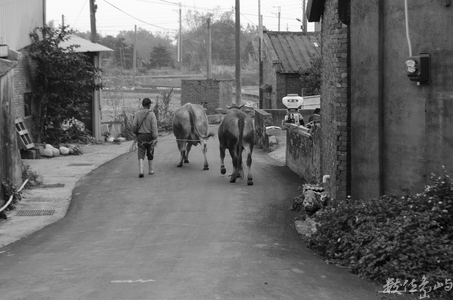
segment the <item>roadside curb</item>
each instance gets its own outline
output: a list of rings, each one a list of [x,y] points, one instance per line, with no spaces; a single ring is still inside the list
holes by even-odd
[[[72,196],[72,192],[79,180],[96,168],[117,157],[130,151],[133,141],[128,141],[118,144],[82,145],[83,155],[72,155],[38,159],[26,159],[22,160],[24,164],[30,166],[31,171],[36,172],[41,178],[43,185],[35,188],[22,190],[22,200],[18,202],[15,209],[7,212],[8,219],[0,221],[0,247],[3,247],[27,236],[61,219],[66,215]],[[19,212],[26,212],[25,216],[19,215]]]

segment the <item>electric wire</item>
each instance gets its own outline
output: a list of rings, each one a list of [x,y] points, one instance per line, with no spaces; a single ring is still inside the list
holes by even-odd
[[[104,0],[104,2],[105,2],[118,10],[127,15],[145,24],[158,28],[165,30],[169,30],[172,31],[174,30],[158,26],[147,22],[137,18],[121,9],[107,1],[108,0]],[[174,31],[176,31],[175,29]]]
[[[76,25],[83,10],[88,0],[85,0],[85,1],[78,15],[74,24],[74,26]]]
[[[404,0],[405,10],[405,16],[406,34],[408,44],[409,52],[409,56],[412,56],[412,49],[410,37],[409,30],[408,10],[407,0]]]

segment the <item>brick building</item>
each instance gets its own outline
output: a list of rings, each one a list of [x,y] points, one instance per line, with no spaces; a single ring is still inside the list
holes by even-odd
[[[395,3],[390,0],[308,0],[307,17],[310,22],[322,22],[322,49],[323,71],[321,95],[321,174],[331,176],[326,186],[333,197],[343,200],[348,194],[355,198],[374,198],[384,194],[403,194],[420,192],[431,181],[431,174],[451,173],[453,169],[453,131],[446,128],[453,128],[453,86],[449,83],[453,75],[453,37],[448,30],[453,24],[451,1],[419,0]],[[422,54],[429,57],[425,71],[430,78],[428,82],[421,82],[419,77],[412,76],[405,64],[409,59],[417,59]]]
[[[222,80],[210,79],[206,80],[202,79],[183,79],[181,85],[181,106],[189,102],[195,104],[201,104],[207,109],[206,112],[209,115],[217,114],[216,108],[222,108],[226,109],[227,104],[229,107],[232,103],[232,94],[233,80]]]
[[[301,83],[299,70],[304,70],[310,67],[312,58],[320,55],[321,43],[319,39],[319,33],[283,32],[264,31],[263,36],[263,87],[263,109],[287,109],[280,100],[288,94],[296,94],[301,95],[303,87]]]
[[[0,169],[0,180],[10,179],[13,184],[18,185],[22,183],[21,158],[18,149],[18,140],[16,137],[16,127],[15,122],[17,118],[23,117],[29,113],[30,101],[29,93],[32,91],[33,85],[31,66],[28,57],[26,49],[30,45],[31,41],[29,34],[35,27],[42,27],[45,22],[45,11],[42,1],[28,0],[14,1],[4,0],[0,0],[0,95],[2,111],[0,115],[0,122],[2,130],[0,137],[1,160]]]
[[[327,175],[331,177],[325,184],[327,190],[334,199],[345,199],[351,192],[350,118],[349,114],[350,104],[350,64],[349,45],[350,41],[349,26],[340,19],[338,0],[326,0],[324,4],[324,11],[322,17],[321,41],[322,47],[322,60],[323,70],[321,88],[321,133],[320,137],[321,159],[321,176]]]

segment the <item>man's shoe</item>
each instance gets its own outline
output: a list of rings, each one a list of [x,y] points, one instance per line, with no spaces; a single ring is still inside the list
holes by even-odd
[[[139,178],[143,178],[144,176],[143,172],[142,174],[141,172],[139,175]]]

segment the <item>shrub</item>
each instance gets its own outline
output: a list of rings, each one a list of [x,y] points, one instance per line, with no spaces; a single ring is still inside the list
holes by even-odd
[[[319,95],[321,90],[322,66],[322,57],[316,57],[311,59],[309,68],[304,70],[298,69],[301,76],[302,85],[305,89],[304,94],[305,96],[314,95]]]
[[[28,179],[29,180],[25,186],[25,189],[31,188],[33,186],[38,186],[42,184],[42,181],[39,174],[37,172],[33,171],[29,165],[22,163],[21,166],[22,171],[22,175],[21,177],[23,181],[27,180]]]
[[[414,280],[419,283],[425,277],[431,287],[437,282],[446,284],[446,280],[453,280],[453,184],[451,178],[447,175],[439,177],[433,177],[433,184],[426,187],[422,193],[400,197],[394,196],[383,196],[377,199],[361,200],[355,200],[349,199],[343,202],[336,202],[319,213],[314,217],[319,223],[317,230],[309,239],[309,246],[333,262],[350,268],[352,272],[384,284],[390,278],[399,279],[401,283]],[[430,291],[440,297],[446,296],[446,287]]]
[[[18,201],[22,200],[22,192],[17,189],[12,182],[8,179],[2,181],[2,197],[5,202],[9,201],[10,197],[12,197],[12,201],[11,202],[6,209],[7,210],[12,210],[15,208]]]

